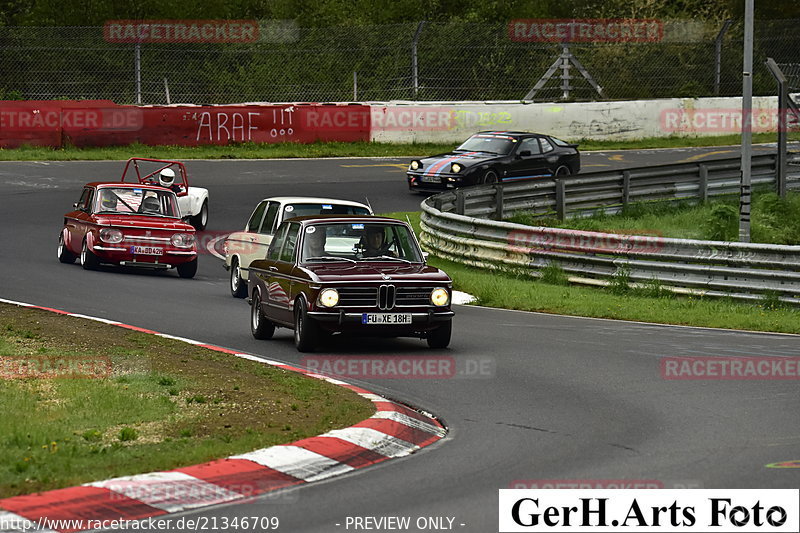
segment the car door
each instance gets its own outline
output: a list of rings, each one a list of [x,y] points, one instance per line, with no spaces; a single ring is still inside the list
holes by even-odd
[[[252,261],[265,258],[268,249],[273,237],[275,231],[274,227],[279,207],[279,203],[274,201],[262,202],[259,207],[263,206],[261,217],[257,217],[255,211],[248,224],[247,232],[243,234],[239,237],[240,245],[240,250],[239,254],[241,267],[244,271],[242,273],[243,279],[246,279],[247,271]]]
[[[265,307],[264,311],[267,317],[277,322],[293,324],[293,308],[291,304],[292,294],[292,273],[296,256],[296,246],[299,229],[299,223],[287,223],[280,227],[267,252],[266,269],[257,271],[257,275],[262,279],[266,289]]]
[[[94,197],[94,189],[90,187],[85,187],[78,202],[74,206],[76,210],[69,213],[65,216],[66,240],[65,244],[68,249],[74,253],[80,253],[84,237],[89,230],[92,221],[91,214]]]
[[[510,181],[547,177],[553,174],[547,168],[545,153],[544,155],[538,137],[527,137],[522,139],[517,145],[507,176],[503,178],[503,181]]]

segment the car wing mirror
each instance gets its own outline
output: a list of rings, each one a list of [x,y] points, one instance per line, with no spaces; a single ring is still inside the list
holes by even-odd
[[[529,150],[523,150],[517,155],[520,157],[530,157],[531,155],[531,151]]]
[[[422,253],[423,261],[427,263],[428,258],[429,256],[429,252],[423,251]]]
[[[74,209],[78,209],[79,207],[79,202],[75,202],[74,204],[73,202],[73,207]]]

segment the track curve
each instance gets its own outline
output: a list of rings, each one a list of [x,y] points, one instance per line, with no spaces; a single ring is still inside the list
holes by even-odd
[[[749,356],[800,357],[798,337],[661,326],[466,307],[458,307],[450,356],[459,368],[484,368],[480,375],[435,379],[362,379],[371,388],[396,399],[421,406],[441,417],[451,430],[447,439],[413,456],[327,482],[301,487],[287,505],[273,499],[188,513],[194,517],[270,515],[280,517],[282,531],[344,531],[346,516],[452,517],[454,529],[479,532],[497,529],[497,488],[508,488],[516,480],[656,480],[667,486],[676,482],[711,488],[796,488],[800,483],[800,470],[767,469],[765,464],[800,458],[800,399],[795,381],[664,381],[659,374],[659,361],[668,356]],[[248,306],[228,295],[226,273],[217,257],[203,255],[195,280],[178,279],[177,275],[82,270],[79,266],[58,264],[55,249],[61,216],[78,197],[82,183],[120,174],[120,162],[79,163],[0,163],[0,296],[126,322],[297,364],[301,362],[287,331],[281,329],[273,342],[258,342],[248,334]],[[408,194],[402,177],[407,158],[279,161],[213,161],[188,163],[195,184],[211,189],[210,233],[238,230],[259,198],[282,194],[331,196],[359,200],[367,196],[377,212],[416,210],[421,199]],[[363,340],[335,342],[323,354],[348,359],[396,356],[431,358],[423,342],[412,340]],[[584,164],[631,166],[638,155],[605,153],[584,155]],[[670,162],[716,151],[709,149],[692,152],[647,152],[640,156]]]

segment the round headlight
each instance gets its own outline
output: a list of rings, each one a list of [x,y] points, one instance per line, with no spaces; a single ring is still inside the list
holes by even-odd
[[[454,163],[453,165],[452,163],[451,169],[453,173],[459,173],[463,168],[460,164],[456,163]]]
[[[329,288],[322,291],[319,296],[319,302],[322,306],[327,307],[334,307],[338,303],[339,299],[339,295],[336,289]]]
[[[442,288],[437,288],[432,291],[431,296],[431,301],[433,305],[441,307],[442,306],[446,306],[449,302],[450,298],[449,293],[446,289]]]
[[[417,170],[419,169],[421,165],[419,161],[415,160],[413,160],[410,164],[410,169],[413,170]]]
[[[171,240],[172,245],[176,247],[190,247],[194,244],[195,240],[194,234],[188,233],[177,233],[172,235]]]
[[[122,242],[123,238],[123,234],[121,230],[113,228],[104,228],[100,230],[99,235],[101,240],[107,243],[118,243]]]

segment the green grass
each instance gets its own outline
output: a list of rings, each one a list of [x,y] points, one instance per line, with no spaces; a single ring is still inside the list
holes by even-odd
[[[453,278],[455,289],[469,293],[477,298],[476,304],[492,307],[580,316],[708,327],[789,333],[800,333],[800,311],[785,307],[773,297],[767,296],[759,304],[746,304],[723,298],[709,298],[677,296],[663,288],[657,280],[652,280],[640,288],[631,288],[625,279],[624,272],[619,273],[608,288],[597,288],[563,284],[563,279],[556,266],[549,266],[548,283],[515,272],[474,268],[430,255],[428,263],[447,272]],[[419,213],[391,213],[387,215],[402,220],[411,219],[415,230],[419,235]]]
[[[335,157],[406,157],[440,153],[450,151],[461,143],[425,143],[403,144],[360,142],[347,143],[339,142],[319,142],[310,144],[290,143],[263,144],[239,143],[221,146],[206,145],[197,147],[132,145],[115,147],[82,148],[70,147],[56,149],[26,146],[15,149],[0,149],[0,160],[44,161],[49,160],[123,160],[133,157],[145,157],[165,159],[253,159]],[[740,136],[736,135],[709,137],[683,137],[651,138],[634,141],[609,141],[577,140],[582,151],[599,150],[691,147],[733,145],[740,144]],[[776,134],[753,134],[753,142],[758,143],[776,142]],[[789,138],[796,140],[800,139],[800,134],[792,133]]]
[[[658,202],[633,204],[616,215],[599,214],[591,217],[570,219],[562,221],[552,218],[537,218],[524,213],[515,214],[507,221],[534,226],[544,226],[614,233],[652,235],[671,238],[731,241],[738,241],[738,197],[720,197],[701,205],[690,201],[670,202]],[[793,245],[800,244],[800,192],[791,192],[783,199],[773,192],[756,191],[753,196],[751,223],[751,242]]]
[[[176,468],[313,436],[363,420],[375,412],[371,403],[340,387],[294,373],[183,343],[71,317],[1,304],[0,313],[0,498],[62,487],[119,476]],[[34,375],[42,360],[109,362],[97,372],[85,372],[80,376],[45,377]],[[28,363],[28,375],[11,378],[8,373],[13,361]]]

